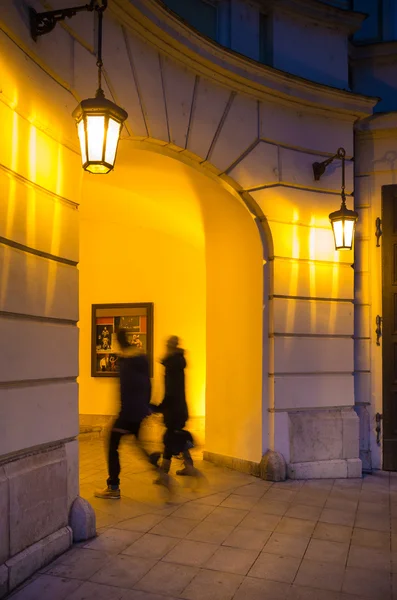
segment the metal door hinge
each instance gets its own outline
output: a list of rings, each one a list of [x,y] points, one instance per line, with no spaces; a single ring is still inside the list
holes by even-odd
[[[375,222],[376,229],[375,233],[377,241],[376,247],[380,247],[380,245],[379,240],[383,233],[382,228],[382,220],[378,217]]]
[[[382,330],[383,318],[379,315],[377,315],[376,318],[376,331],[375,329],[376,337],[376,345],[379,346],[380,346],[380,339],[382,336]]]
[[[375,419],[376,421],[376,439],[377,445],[380,445],[381,428],[381,424],[383,417],[383,415],[379,413],[376,413]]]

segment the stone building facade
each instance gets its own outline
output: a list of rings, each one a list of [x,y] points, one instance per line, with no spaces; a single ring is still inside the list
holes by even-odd
[[[210,2],[191,2],[193,10],[180,14],[189,3],[152,0],[110,0],[104,19],[104,87],[106,95],[128,111],[114,172],[102,178],[83,173],[72,111],[81,99],[93,96],[96,88],[96,22],[92,13],[80,13],[34,43],[30,35],[26,6],[6,0],[0,9],[0,105],[2,129],[0,152],[0,324],[4,349],[0,367],[0,597],[73,542],[67,515],[78,494],[78,452],[79,412],[81,424],[105,424],[114,412],[115,381],[91,378],[91,304],[150,301],[155,305],[154,342],[157,357],[167,333],[179,333],[189,349],[189,393],[193,429],[204,438],[207,459],[257,473],[264,454],[284,461],[290,478],[360,477],[363,469],[382,468],[382,434],[376,440],[375,413],[382,414],[390,444],[393,440],[392,381],[385,389],[384,361],[393,346],[393,336],[387,337],[388,350],[376,333],[375,316],[385,328],[382,243],[384,239],[393,251],[393,231],[376,244],[375,219],[382,216],[382,199],[395,183],[396,130],[394,70],[397,29],[392,3],[383,2],[385,28],[362,12],[365,2],[294,0],[237,0]],[[354,251],[335,252],[328,214],[340,207],[341,165],[335,160],[318,182],[314,180],[312,164],[332,157],[340,146],[345,148],[348,204],[359,212]],[[153,396],[161,397],[161,370],[155,366]],[[47,3],[31,0],[36,11],[48,10]],[[53,0],[50,8],[64,8],[68,0]]]

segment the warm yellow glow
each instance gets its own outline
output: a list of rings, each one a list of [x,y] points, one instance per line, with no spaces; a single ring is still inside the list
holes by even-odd
[[[16,171],[18,167],[19,147],[19,136],[18,119],[18,115],[15,111],[13,114],[12,135],[12,147],[11,166],[12,171]]]
[[[53,198],[53,204],[52,223],[49,221],[49,226],[51,233],[51,242],[50,253],[55,256],[59,256],[61,247],[62,213],[60,200]],[[45,313],[47,316],[52,314],[57,282],[60,269],[64,268],[54,261],[49,261],[48,268],[48,272],[46,296]],[[57,173],[56,174],[57,178],[56,185],[57,193],[61,194],[63,183],[63,168],[61,148],[58,148]]]
[[[9,181],[9,189],[6,220],[6,236],[8,239],[12,239],[12,234],[13,230],[16,205],[16,182],[14,178],[10,176]],[[12,123],[12,137],[11,160],[11,170],[16,171],[18,167],[19,149],[19,138],[18,117],[17,113],[13,112]]]
[[[37,168],[37,130],[33,125],[29,125],[29,147],[28,170],[28,176],[31,181],[36,182]]]
[[[81,152],[82,165],[88,171],[94,174],[106,174],[113,168],[121,129],[121,124],[111,117],[107,118],[102,115],[88,115],[80,120],[77,126]]]
[[[37,203],[36,191],[33,187],[29,187],[27,191],[26,219],[26,243],[29,247],[34,248],[36,247],[36,227],[37,217],[36,219]]]
[[[114,163],[120,134],[121,124],[113,119],[114,118],[109,118],[107,133],[106,143],[105,158],[105,162],[111,165],[115,164]]]
[[[309,256],[311,261],[309,267],[309,281],[310,297],[316,297],[316,266],[315,262],[316,256],[316,221],[313,215],[310,220],[309,241]],[[317,302],[310,302],[310,320],[311,330],[316,333],[315,329],[317,321]]]
[[[90,378],[90,305],[94,302],[123,302],[154,301],[155,308],[153,400],[160,401],[163,393],[162,368],[158,361],[164,350],[164,341],[168,334],[179,334],[187,348],[187,395],[191,416],[203,416],[207,412],[206,446],[212,452],[259,461],[262,454],[262,315],[263,309],[262,250],[257,229],[250,215],[240,202],[207,177],[174,160],[150,152],[128,151],[123,158],[122,145],[117,170],[111,179],[86,178],[82,196],[80,241],[80,413],[111,414],[116,408],[114,400],[117,388],[112,380]],[[242,419],[242,403],[245,407]]]
[[[96,115],[94,116],[87,116],[87,136],[88,158],[89,161],[102,161],[103,149],[105,134],[105,117],[100,115]]]
[[[81,119],[77,126],[78,132],[82,162],[83,166],[87,161],[86,144],[84,119]]]
[[[293,259],[291,262],[290,278],[289,283],[289,296],[296,296],[298,287],[299,277],[299,270],[300,244],[299,226],[297,223],[299,219],[299,212],[294,209],[292,219],[294,224],[292,227],[292,245],[291,252]],[[295,319],[296,315],[295,310],[295,304],[290,302],[287,307],[286,318],[286,331],[290,332],[294,331],[295,325]]]
[[[189,409],[193,416],[205,416],[206,355],[205,280],[205,243],[201,211],[195,187],[181,167],[173,169],[174,161],[155,163],[156,154],[138,153],[129,169],[120,165],[111,179],[86,178],[81,207],[80,254],[80,292],[81,320],[80,409],[82,413],[108,414],[117,408],[113,380],[100,381],[90,378],[89,352],[91,323],[89,309],[95,294],[96,302],[138,302],[144,300],[155,302],[155,326],[153,400],[160,403],[163,394],[162,367],[159,361],[164,351],[164,344],[167,336],[174,333],[182,338],[187,350],[188,369],[186,374]],[[109,246],[109,251],[98,252],[98,242]],[[116,181],[120,187],[109,186],[108,182]]]
[[[355,223],[351,220],[347,220],[346,222],[345,220],[345,230],[344,232],[345,244],[349,249],[351,248],[353,243],[354,227]]]

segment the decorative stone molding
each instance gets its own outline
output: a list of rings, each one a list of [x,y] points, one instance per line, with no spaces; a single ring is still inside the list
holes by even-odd
[[[263,457],[261,461],[259,466],[260,470],[260,477],[265,480],[270,481],[277,482],[286,480],[287,476],[287,466],[284,458],[281,453],[272,450],[268,450]]]
[[[227,467],[228,468],[244,473],[258,477],[260,476],[260,464],[253,461],[226,456],[212,452],[204,451],[203,454],[203,458],[208,461],[219,466]]]
[[[212,452],[204,451],[203,455],[204,459],[217,465],[225,467],[260,478],[265,480],[274,482],[283,481],[287,478],[287,470],[286,463],[283,456],[278,452],[268,450],[259,463],[252,461],[226,456]]]
[[[299,102],[303,105],[327,108],[342,113],[355,113],[358,117],[371,113],[376,100],[372,98],[312,82],[302,78],[261,64],[242,56],[206,39],[176,17],[172,15],[155,0],[135,0],[134,4],[126,0],[114,0],[110,8],[120,22],[137,33],[154,46],[203,75],[239,92],[248,93],[267,101],[271,99],[291,104],[292,97],[294,102]]]
[[[69,516],[69,524],[73,534],[73,543],[84,541],[92,538],[96,536],[96,515],[94,510],[89,502],[80,496],[75,499],[72,505]]]
[[[334,6],[313,0],[286,0],[281,3],[277,0],[262,0],[265,8],[272,9],[278,12],[285,12],[312,22],[334,28],[340,31],[346,31],[346,33],[352,34],[360,28],[366,16],[364,13],[350,10],[346,10],[346,3],[342,3],[340,7]]]
[[[362,62],[368,64],[369,62],[373,64],[394,64],[396,61],[397,45],[397,41],[391,41],[387,42],[382,42],[360,45],[350,45],[350,59],[355,63]]]
[[[72,543],[72,530],[68,525],[68,463],[65,445],[47,445],[8,458],[8,462],[3,461],[0,470],[0,597],[11,591],[36,571],[47,564],[70,547]]]

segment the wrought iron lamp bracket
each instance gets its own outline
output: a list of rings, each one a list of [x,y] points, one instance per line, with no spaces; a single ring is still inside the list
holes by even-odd
[[[327,159],[322,162],[314,162],[312,166],[313,168],[314,180],[319,181],[322,176],[325,172],[327,167],[336,159],[344,160],[345,158],[346,152],[344,148],[339,148],[335,155]]]
[[[30,30],[33,40],[36,41],[38,37],[51,32],[55,27],[58,22],[74,16],[79,12],[87,11],[91,12],[95,10],[102,11],[106,9],[107,5],[107,0],[91,0],[89,4],[81,6],[74,7],[38,13],[33,7],[29,7]]]

